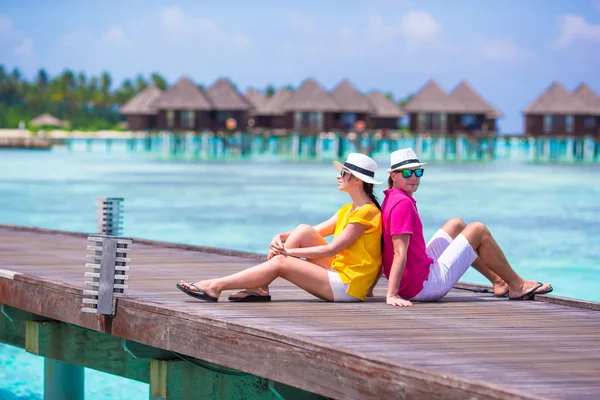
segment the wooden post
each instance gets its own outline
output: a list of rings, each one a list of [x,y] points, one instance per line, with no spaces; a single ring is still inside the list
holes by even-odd
[[[292,159],[297,159],[299,154],[300,148],[300,137],[298,133],[293,133],[291,139],[291,146],[290,150]]]
[[[463,135],[459,134],[458,134],[456,138],[456,156],[455,158],[457,162],[458,162],[462,161],[463,157],[463,149],[464,139]]]
[[[84,400],[84,367],[77,366],[46,358],[44,360],[44,400]]]
[[[86,268],[92,268],[93,272],[85,272],[85,277],[93,279],[89,281],[85,281],[85,285],[89,286],[93,289],[83,291],[84,297],[82,301],[83,305],[82,312],[96,313],[106,315],[114,315],[116,306],[116,298],[124,295],[124,290],[129,287],[125,283],[129,277],[125,274],[130,268],[126,265],[130,262],[129,253],[131,249],[132,239],[120,238],[108,236],[90,236],[87,240],[93,242],[93,245],[88,245],[87,249],[94,252],[94,254],[88,254],[87,258],[93,262],[84,264]]]
[[[97,212],[98,230],[98,234],[103,235],[111,235],[118,236],[121,234],[123,221],[123,198],[113,197],[97,198],[98,206]]]

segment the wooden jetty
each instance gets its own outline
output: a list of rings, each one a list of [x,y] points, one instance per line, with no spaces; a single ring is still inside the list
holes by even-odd
[[[376,297],[360,304],[336,304],[318,300],[280,279],[272,284],[272,303],[239,304],[227,302],[227,292],[220,302],[207,304],[186,296],[174,288],[177,280],[207,278],[238,271],[264,259],[263,255],[226,250],[134,239],[127,295],[117,300],[115,317],[81,312],[87,235],[0,224],[0,341],[19,346],[52,362],[78,364],[149,383],[152,398],[247,398],[422,399],[540,399],[597,399],[600,392],[600,303],[537,295],[536,301],[514,302],[471,290],[476,286],[460,284],[441,302],[416,304],[410,309],[396,309],[383,304],[384,282],[376,289]],[[68,387],[76,387],[77,374],[70,373]]]
[[[30,149],[47,150],[52,148],[53,142],[49,140],[35,137],[0,137],[0,149]]]

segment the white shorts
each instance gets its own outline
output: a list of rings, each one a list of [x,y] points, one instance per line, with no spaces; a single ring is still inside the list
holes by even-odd
[[[424,286],[421,292],[411,299],[413,301],[435,301],[440,299],[447,294],[465,273],[478,256],[464,235],[460,234],[453,241],[448,233],[440,228],[434,235],[427,245],[426,252],[434,261],[430,268],[429,278],[424,282]]]
[[[329,280],[333,295],[334,302],[356,302],[360,301],[359,299],[347,294],[347,290],[350,284],[344,284],[338,272],[330,269],[328,273]]]

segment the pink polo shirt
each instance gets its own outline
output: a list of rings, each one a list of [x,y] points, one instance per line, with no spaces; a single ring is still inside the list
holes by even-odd
[[[424,283],[429,278],[430,267],[434,260],[427,255],[422,223],[416,207],[416,199],[399,189],[393,188],[384,191],[385,197],[382,206],[383,240],[384,244],[382,264],[385,276],[389,279],[394,255],[392,235],[409,234],[411,235],[407,252],[406,263],[398,292],[399,296],[405,299],[411,299],[422,291]]]

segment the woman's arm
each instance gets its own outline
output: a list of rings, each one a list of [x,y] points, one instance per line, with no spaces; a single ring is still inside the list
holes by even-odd
[[[316,225],[312,227],[324,238],[334,233],[337,222],[337,213],[327,220]],[[280,249],[283,247],[283,243],[287,240],[290,235],[292,231],[278,233],[274,236],[269,246],[269,260],[274,255],[280,253]]]
[[[324,238],[333,234],[334,234],[337,221],[338,218],[337,213],[327,220],[316,225],[313,228]]]
[[[349,223],[344,230],[330,243],[325,245],[302,248],[286,249],[284,248],[280,249],[279,254],[289,255],[290,256],[300,258],[317,258],[334,256],[350,246],[353,242],[357,240],[360,236],[369,227],[358,223]]]
[[[401,280],[406,263],[407,252],[410,239],[410,234],[402,234],[400,235],[392,235],[392,239],[394,248],[394,255],[389,277],[388,287],[386,295],[386,303],[393,306],[413,306],[410,301],[402,299],[398,294]]]

